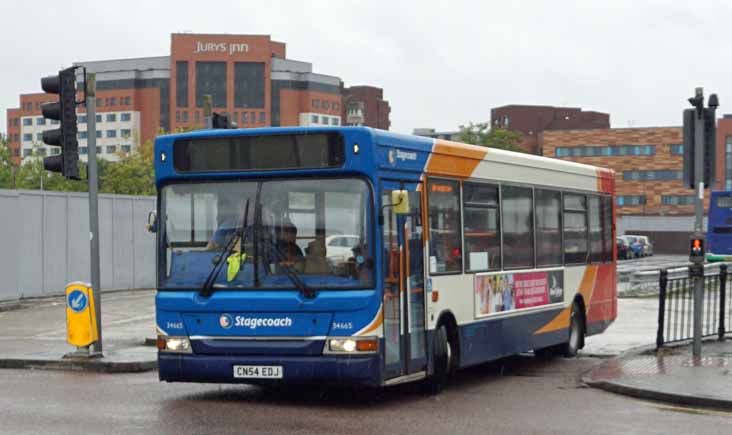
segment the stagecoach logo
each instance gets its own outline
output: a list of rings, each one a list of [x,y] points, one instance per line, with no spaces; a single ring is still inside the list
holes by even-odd
[[[407,160],[413,161],[417,159],[417,152],[407,152],[397,149],[395,150],[389,150],[388,157],[389,161],[391,165],[395,165],[397,160],[399,160],[403,162]]]
[[[225,329],[228,329],[232,327],[233,323],[232,317],[228,314],[222,314],[219,320],[220,326]]]
[[[233,55],[235,53],[246,53],[250,50],[248,44],[244,43],[223,43],[205,42],[197,41],[195,50],[194,54],[214,52],[228,53],[229,55]]]

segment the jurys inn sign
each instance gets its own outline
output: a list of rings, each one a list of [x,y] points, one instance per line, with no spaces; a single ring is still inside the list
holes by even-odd
[[[195,50],[194,54],[202,53],[215,52],[227,53],[232,56],[235,53],[247,53],[249,49],[248,44],[244,43],[225,43],[205,42],[197,41]]]

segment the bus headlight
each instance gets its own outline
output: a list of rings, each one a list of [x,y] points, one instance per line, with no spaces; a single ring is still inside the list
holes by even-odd
[[[343,353],[347,354],[368,353],[373,353],[378,351],[378,338],[374,337],[345,337],[341,338],[331,338],[327,340],[327,344],[326,353]]]
[[[163,336],[158,336],[157,343],[157,347],[159,351],[182,353],[192,353],[190,341],[187,337]]]

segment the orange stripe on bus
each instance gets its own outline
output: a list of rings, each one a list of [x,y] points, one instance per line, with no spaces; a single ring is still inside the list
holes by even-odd
[[[478,146],[461,144],[453,142],[437,139],[433,148],[425,169],[427,174],[435,174],[452,176],[460,178],[467,178],[471,176],[478,165],[485,157],[488,152],[487,148]]]
[[[579,288],[579,292],[583,297],[586,307],[590,307],[590,302],[592,295],[598,268],[597,266],[587,266],[583,275]],[[555,331],[568,328],[569,326],[572,305],[569,305],[550,321],[541,328],[534,332],[534,334],[538,334]]]
[[[383,324],[383,302],[381,307],[372,321],[363,329],[354,335],[364,335],[374,331],[378,328]]]

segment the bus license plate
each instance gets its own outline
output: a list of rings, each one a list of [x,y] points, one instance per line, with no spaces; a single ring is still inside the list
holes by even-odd
[[[257,366],[249,365],[241,366],[237,365],[233,367],[233,374],[234,378],[243,378],[266,379],[280,379],[283,377],[282,366]]]

